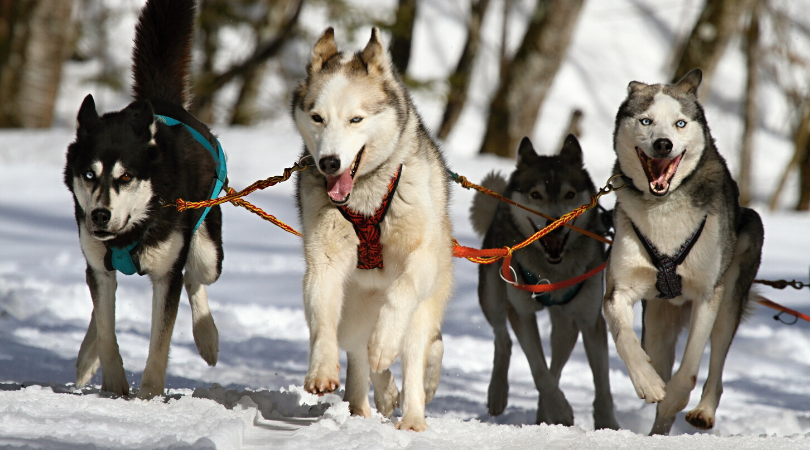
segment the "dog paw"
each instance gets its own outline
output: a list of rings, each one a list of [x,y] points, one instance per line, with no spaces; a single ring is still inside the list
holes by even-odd
[[[96,355],[94,359],[87,358],[79,359],[76,364],[77,368],[76,373],[76,386],[80,388],[84,387],[92,378],[97,371],[100,365],[100,358]]]
[[[574,422],[574,417],[572,408],[567,400],[561,390],[557,389],[546,393],[540,393],[538,404],[537,418],[536,422],[558,425],[573,426]]]
[[[390,367],[401,352],[401,344],[402,338],[401,334],[394,330],[389,329],[382,329],[378,326],[373,332],[369,340],[368,346],[368,350],[370,369],[375,372],[382,372]]]
[[[150,400],[155,397],[162,396],[164,388],[163,383],[151,383],[148,381],[142,381],[140,388],[138,389],[137,398],[144,400]]]
[[[212,316],[208,315],[201,318],[193,326],[193,333],[195,344],[201,357],[204,359],[209,366],[215,366],[218,358],[218,332]]]
[[[404,416],[396,425],[396,429],[406,431],[411,430],[417,432],[425,431],[428,427],[425,418],[421,416],[417,417],[412,417]]]
[[[395,408],[399,406],[400,394],[392,378],[390,382],[383,386],[374,385],[374,398],[375,406],[379,413],[383,415],[384,417],[389,418],[393,415]]]
[[[352,416],[357,416],[367,418],[371,417],[371,412],[370,407],[367,402],[363,405],[354,405],[349,401],[349,411]]]
[[[102,368],[102,382],[101,391],[112,393],[113,395],[120,396],[129,396],[129,387],[123,367],[119,368]]]
[[[503,413],[508,403],[508,393],[509,387],[507,382],[496,382],[494,379],[489,385],[487,401],[488,413],[493,416],[498,416]]]
[[[708,430],[713,428],[715,416],[713,411],[709,411],[702,408],[696,408],[685,415],[685,419],[693,426],[700,429]]]
[[[639,398],[644,399],[646,403],[657,403],[665,399],[666,393],[666,385],[659,375],[655,371],[652,365],[648,361],[638,365],[637,370],[628,370],[632,382]]]
[[[340,384],[339,378],[340,364],[323,364],[309,371],[305,377],[304,388],[307,392],[321,396],[322,395],[336,391]]]
[[[658,406],[658,414],[662,417],[672,417],[687,406],[690,396],[691,391],[695,385],[691,383],[687,384],[681,383],[676,375],[666,384],[666,393],[665,397]]]

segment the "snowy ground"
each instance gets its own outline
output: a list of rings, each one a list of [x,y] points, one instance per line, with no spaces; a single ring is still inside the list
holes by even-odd
[[[456,289],[445,318],[443,376],[437,395],[427,409],[429,429],[424,433],[400,432],[379,416],[368,419],[351,418],[337,394],[316,398],[301,390],[307,363],[307,331],[301,306],[301,279],[304,267],[298,239],[240,209],[224,206],[225,259],[222,277],[209,291],[213,314],[220,332],[220,353],[218,367],[208,368],[194,349],[188,303],[182,303],[175,330],[164,402],[112,399],[99,395],[97,375],[90,390],[73,389],[75,359],[92,311],[69,193],[61,182],[64,152],[74,133],[64,126],[46,131],[0,131],[0,248],[0,430],[0,447],[45,448],[505,448],[670,448],[787,449],[810,448],[810,324],[785,325],[772,319],[773,312],[763,307],[740,329],[726,364],[724,392],[714,431],[698,432],[679,417],[670,437],[646,438],[655,410],[638,399],[611,342],[611,383],[618,421],[625,431],[592,431],[593,383],[581,343],[562,373],[561,386],[575,411],[575,428],[533,425],[537,396],[525,358],[517,344],[513,347],[509,405],[503,417],[488,417],[485,404],[492,357],[492,333],[477,304],[475,265],[461,259],[455,263]],[[554,146],[573,106],[585,109],[585,161],[597,185],[603,183],[612,165],[611,136],[613,117],[629,80],[663,81],[670,40],[695,13],[693,9],[673,8],[663,1],[628,2],[588,2],[570,53],[545,107],[535,139],[546,152]],[[808,280],[810,215],[786,212],[768,213],[763,206],[790,151],[785,129],[778,127],[779,102],[771,100],[763,106],[768,118],[757,138],[756,206],[765,221],[766,239],[760,278]],[[231,182],[236,188],[279,173],[296,159],[301,141],[285,118],[250,128],[215,127],[228,155]],[[147,279],[119,276],[117,323],[118,339],[130,382],[137,389],[148,349],[151,290]],[[489,88],[484,75],[476,79],[474,101],[445,147],[450,167],[476,181],[494,167],[508,173],[512,162],[473,156],[482,132],[481,112]],[[722,79],[707,102],[707,113],[722,152],[734,168],[741,121],[736,114],[742,82],[738,52],[730,52],[715,78]],[[450,57],[430,49],[438,11],[427,9],[414,52],[422,54],[413,74],[431,78],[453,66],[459,46]],[[251,195],[251,201],[297,227],[291,182]],[[452,212],[456,237],[465,245],[479,246],[466,218],[472,194],[454,187]],[[68,125],[88,87],[78,86],[79,66],[62,97],[60,122]],[[761,290],[770,299],[805,312],[810,311],[809,292]],[[434,96],[416,95],[428,123],[435,125],[441,112]],[[547,345],[550,325],[546,313],[537,316],[544,341]],[[440,13],[463,17],[463,8],[456,6]],[[449,37],[461,29],[444,19]],[[697,387],[706,379],[706,356]],[[698,388],[686,410],[698,404]]]

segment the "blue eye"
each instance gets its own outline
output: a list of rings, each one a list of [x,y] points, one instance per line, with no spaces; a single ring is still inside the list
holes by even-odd
[[[679,128],[683,128],[686,126],[687,122],[684,120],[679,120],[674,124]]]
[[[351,123],[358,123],[362,121],[364,119],[361,117],[355,117],[350,120]]]
[[[89,181],[91,181],[95,179],[95,173],[92,171],[88,171],[84,173],[84,178]]]
[[[640,123],[645,126],[648,126],[652,124],[652,120],[648,118],[642,118],[641,120],[640,118]]]

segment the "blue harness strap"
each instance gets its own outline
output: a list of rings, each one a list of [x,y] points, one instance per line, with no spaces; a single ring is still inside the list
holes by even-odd
[[[570,302],[580,291],[584,282],[581,282],[568,289],[562,299],[558,301],[553,300],[549,292],[541,293],[533,293],[532,296],[533,299],[548,307],[553,306],[564,305]],[[533,273],[527,270],[522,265],[518,264],[520,271],[527,283],[536,285],[541,284],[541,279]]]
[[[211,199],[216,199],[223,188],[227,178],[227,168],[224,152],[218,140],[212,136],[212,138],[216,144],[216,148],[199,132],[187,124],[168,116],[155,114],[154,117],[159,121],[169,126],[183,125],[196,141],[206,148],[212,156],[216,164],[216,178],[213,185]],[[116,270],[126,275],[140,274],[140,267],[133,257],[132,252],[140,243],[137,241],[125,247],[108,247],[108,252],[105,258],[105,264],[108,270]],[[196,232],[212,207],[206,207],[192,230],[192,235]]]

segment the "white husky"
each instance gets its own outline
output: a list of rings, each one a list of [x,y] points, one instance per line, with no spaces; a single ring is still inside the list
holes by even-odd
[[[711,338],[711,356],[708,376],[699,405],[686,415],[686,420],[698,428],[712,428],[722,389],[721,375],[728,350],[749,299],[751,285],[759,266],[763,237],[762,223],[756,212],[739,206],[737,187],[715,145],[697,96],[702,73],[696,68],[675,85],[630,83],[627,98],[617,114],[614,142],[617,159],[614,174],[622,173],[627,188],[618,191],[614,216],[616,237],[607,267],[604,312],[619,354],[625,364],[638,396],[648,403],[659,402],[652,433],[668,434],[677,412],[685,408],[696,383],[700,361],[706,344]],[[687,323],[690,327],[683,358],[676,374],[672,374],[678,335]],[[634,302],[645,299],[641,346],[632,328]]]
[[[442,155],[426,131],[381,42],[377,29],[373,29],[367,46],[361,52],[346,54],[337,51],[333,30],[329,27],[315,44],[307,70],[308,76],[293,94],[292,114],[305,143],[305,155],[310,155],[318,167],[301,173],[297,181],[297,196],[302,220],[306,269],[304,280],[304,306],[310,333],[310,360],[304,387],[309,392],[320,394],[335,391],[339,385],[339,346],[347,351],[348,364],[345,397],[353,414],[369,417],[368,380],[373,380],[375,405],[384,416],[391,417],[400,397],[388,367],[402,355],[403,384],[402,417],[397,429],[425,430],[424,408],[438,386],[443,350],[440,328],[443,312],[452,288],[452,249],[451,226],[448,214],[448,179]]]

